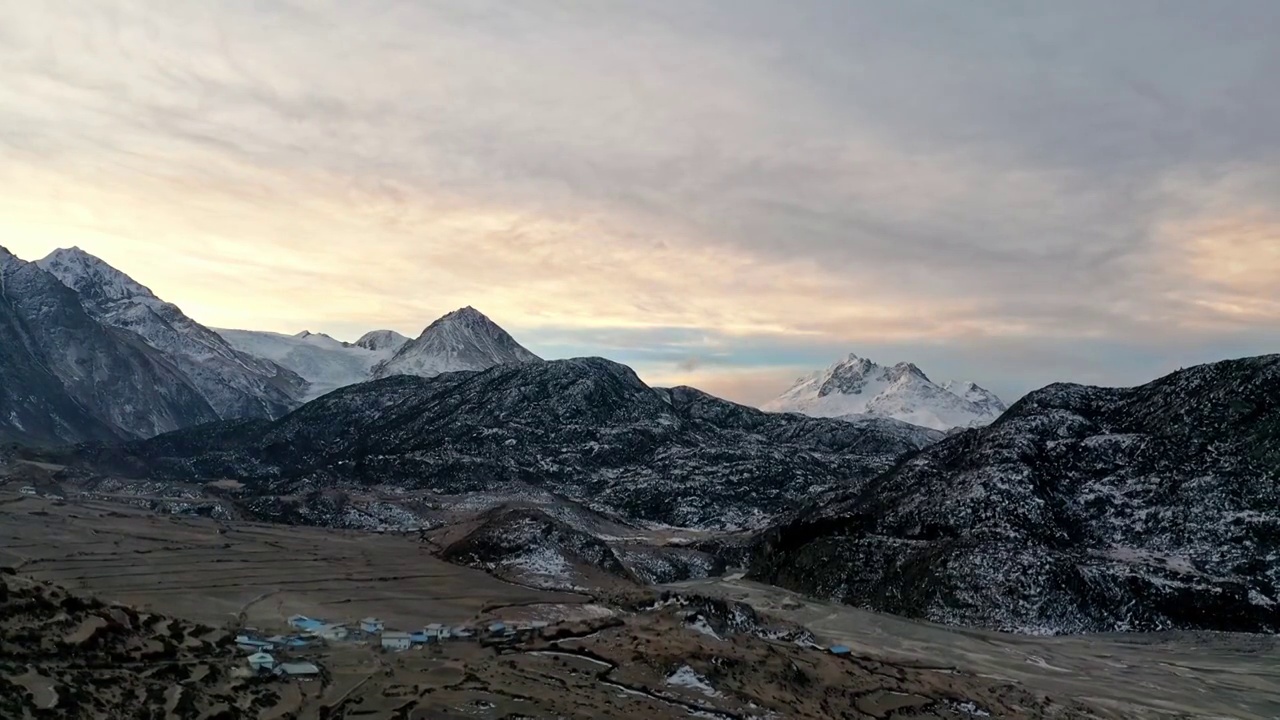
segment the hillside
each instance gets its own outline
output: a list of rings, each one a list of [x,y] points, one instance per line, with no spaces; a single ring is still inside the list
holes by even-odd
[[[296,495],[324,487],[388,485],[450,493],[490,490],[510,484],[532,485],[637,519],[683,526],[754,527],[827,491],[852,488],[889,468],[898,458],[937,439],[934,432],[886,421],[855,423],[769,414],[715,398],[692,388],[650,389],[627,367],[597,358],[497,366],[482,372],[449,373],[428,379],[405,376],[354,386],[326,395],[275,423],[238,423],[200,428],[125,446],[85,448],[78,459],[91,466],[143,478],[238,478],[251,483],[257,493]]]
[[[1275,632],[1280,625],[1280,356],[1265,356],[1190,368],[1137,388],[1117,389],[1058,384],[1028,395],[991,426],[951,436],[870,483],[768,531],[760,538],[752,577],[843,602],[941,622],[1032,632],[1075,632],[1180,628]]]

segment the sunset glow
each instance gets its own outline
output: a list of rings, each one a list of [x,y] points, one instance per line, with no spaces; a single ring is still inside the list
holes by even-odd
[[[602,354],[633,365],[650,383],[690,383],[752,403],[777,393],[794,375],[852,351],[890,361],[925,358],[944,375],[985,380],[1012,397],[1050,379],[1129,383],[1199,359],[1275,349],[1280,329],[1280,111],[1273,37],[1244,30],[1229,56],[1198,27],[1235,20],[1208,8],[1072,24],[1048,8],[1007,21],[1025,32],[994,33],[988,11],[963,13],[908,4],[816,3],[822,13],[785,12],[784,4],[703,3],[694,8],[644,3],[176,3],[70,1],[14,4],[0,36],[0,244],[27,260],[75,244],[129,273],[206,325],[296,332],[305,328],[348,339],[382,326],[412,335],[445,311],[474,304],[543,356]],[[1082,27],[1135,37],[1127,53],[1088,50]]]

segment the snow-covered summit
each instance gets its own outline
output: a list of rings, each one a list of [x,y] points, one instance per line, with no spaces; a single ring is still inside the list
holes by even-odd
[[[798,379],[795,385],[776,399],[761,407],[769,412],[796,412],[817,417],[852,417],[867,416],[891,418],[938,430],[985,425],[997,418],[1005,409],[1004,404],[992,393],[972,383],[956,383],[936,384],[915,364],[904,362],[891,366],[882,366],[869,359],[850,354],[827,368]]]
[[[430,377],[447,372],[466,370],[483,370],[497,365],[541,362],[541,359],[523,347],[503,329],[478,310],[468,306],[444,315],[427,327],[417,339],[405,343],[390,359],[375,366],[370,374],[376,379],[397,375],[411,375]]]
[[[292,336],[297,339],[306,341],[314,345],[322,347],[352,347],[352,344],[347,342],[338,340],[327,333],[319,332],[313,332],[309,330],[304,330]]]
[[[376,330],[367,333],[357,340],[355,345],[374,352],[389,351],[394,352],[408,342],[409,338],[392,330]]]
[[[970,381],[947,381],[941,386],[946,390],[987,410],[997,417],[1007,409],[1007,405],[997,396],[992,392]]]
[[[158,300],[157,296],[148,288],[99,258],[84,251],[78,247],[57,249],[36,263],[41,268],[57,277],[62,283],[79,293],[82,299],[99,304],[131,299]]]
[[[305,380],[275,363],[238,352],[215,332],[186,316],[178,306],[160,299],[148,288],[106,262],[78,248],[57,249],[35,264],[76,293],[85,310],[100,323],[134,333],[148,345],[162,353],[183,373],[221,418],[278,417],[297,406],[306,387]]]

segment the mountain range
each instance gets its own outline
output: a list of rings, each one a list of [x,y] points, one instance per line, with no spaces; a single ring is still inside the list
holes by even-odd
[[[32,264],[0,248],[0,378],[0,442],[53,443],[148,437],[217,420],[281,417],[313,398],[348,385],[398,374],[434,375],[446,371],[484,369],[504,362],[534,362],[539,360],[480,312],[468,307],[441,317],[413,341],[391,330],[374,330],[351,344],[306,331],[293,336],[258,331],[214,330],[198,323],[123,272],[79,248],[60,249]]]
[[[849,604],[945,623],[1031,633],[1063,633],[1180,629],[1276,632],[1280,620],[1280,355],[1194,367],[1134,389],[1057,384],[1028,394],[991,425],[944,433],[885,418],[827,419],[754,410],[687,388],[649,388],[626,367],[598,358],[503,365],[424,378],[399,376],[340,389],[279,420],[227,421],[135,442],[86,445],[46,459],[110,475],[157,480],[237,479],[246,504],[268,508],[321,494],[412,491],[459,498],[475,492],[520,497],[529,489],[562,496],[605,514],[650,525],[752,531],[748,546],[723,544],[721,564],[747,563],[750,578]],[[559,527],[555,537],[586,539]]]
[[[866,416],[891,418],[938,430],[981,426],[994,421],[1006,408],[1003,402],[993,393],[971,382],[935,384],[914,364],[904,362],[886,367],[868,359],[851,354],[826,368],[798,379],[794,385],[777,398],[761,406],[769,412],[795,412],[817,417],[833,417],[854,419]]]
[[[941,433],[891,420],[873,419],[858,423],[768,413],[725,401],[687,387],[664,389],[647,387],[630,368],[597,357],[499,365],[486,370],[447,373],[430,378],[398,376],[344,388],[311,402],[279,421],[226,422],[120,446],[105,446],[81,454],[93,466],[130,476],[185,480],[219,477],[242,479],[255,493],[296,496],[320,489],[387,486],[449,494],[533,486],[635,519],[665,524],[714,528],[759,527],[785,511],[796,510],[823,493],[851,488],[891,467],[900,457],[939,439]]]

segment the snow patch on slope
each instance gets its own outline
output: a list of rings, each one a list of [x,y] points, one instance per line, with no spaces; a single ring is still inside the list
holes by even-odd
[[[705,677],[698,673],[691,667],[687,665],[683,665],[665,679],[668,686],[684,688],[698,692],[708,697],[713,698],[721,697],[721,693],[714,688]]]

